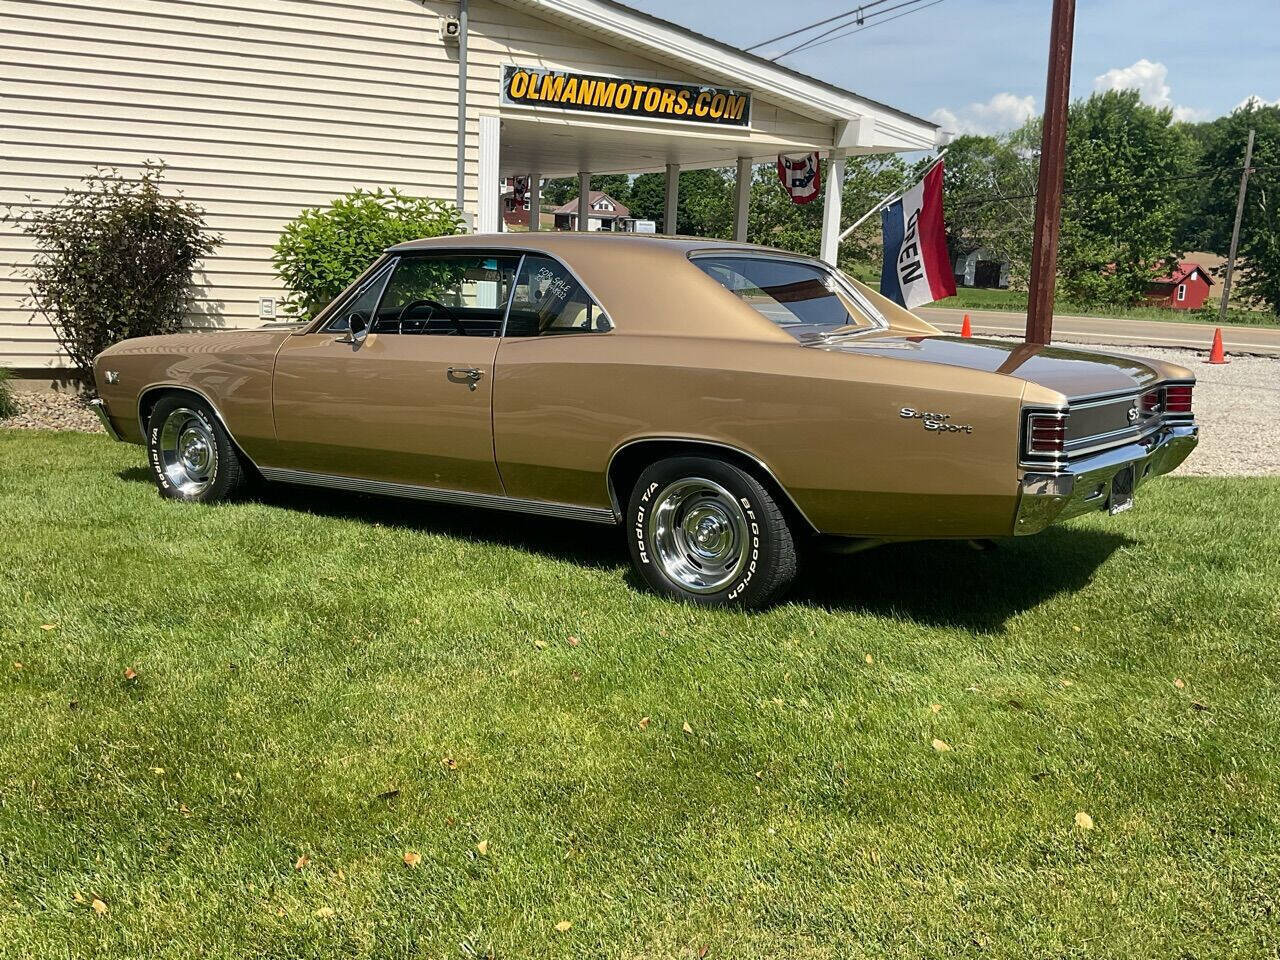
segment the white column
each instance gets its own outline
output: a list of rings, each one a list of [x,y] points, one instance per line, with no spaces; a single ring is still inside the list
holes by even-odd
[[[837,267],[842,218],[842,195],[846,166],[846,149],[838,148],[832,151],[828,165],[825,189],[823,222],[821,238],[820,256],[822,260],[833,266]]]
[[[579,177],[578,220],[577,230],[586,232],[590,227],[590,182],[591,176],[589,172],[580,172]]]
[[[678,231],[678,214],[680,171],[680,164],[667,164],[666,171],[665,202],[663,232],[667,235],[675,236]]]
[[[541,202],[540,173],[534,172],[529,174],[529,184],[528,193],[530,209],[530,217],[529,230],[535,232],[540,230],[540,210]]]
[[[736,241],[745,242],[747,238],[747,233],[752,174],[753,170],[751,158],[739,158],[737,168],[735,231],[734,236]]]
[[[479,117],[478,199],[477,204],[476,233],[499,233],[501,226],[500,139],[500,117],[490,115]]]

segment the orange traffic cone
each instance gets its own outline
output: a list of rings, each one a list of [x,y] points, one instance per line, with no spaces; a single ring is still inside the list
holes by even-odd
[[[972,333],[971,322],[969,314],[966,313],[963,318],[961,334],[962,338],[972,338]]]
[[[1230,362],[1225,355],[1221,327],[1215,329],[1215,332],[1209,358],[1206,362],[1212,364],[1225,364]]]

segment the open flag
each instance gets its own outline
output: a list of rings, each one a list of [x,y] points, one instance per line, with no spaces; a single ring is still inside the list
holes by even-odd
[[[880,293],[909,309],[956,294],[956,288],[947,248],[943,216],[943,166],[938,162],[921,181],[905,192],[903,196],[882,211],[884,255]]]

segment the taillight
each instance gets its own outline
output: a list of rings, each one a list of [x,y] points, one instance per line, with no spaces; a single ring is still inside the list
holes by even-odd
[[[1168,414],[1192,414],[1192,406],[1193,385],[1184,384],[1182,385],[1172,385],[1165,388],[1165,409]]]
[[[1142,395],[1141,400],[1141,411],[1144,416],[1151,416],[1160,412],[1162,408],[1161,394],[1161,390],[1152,390]]]
[[[1065,450],[1066,436],[1066,415],[1056,413],[1033,413],[1028,416],[1027,453],[1038,455],[1051,455],[1060,454]]]

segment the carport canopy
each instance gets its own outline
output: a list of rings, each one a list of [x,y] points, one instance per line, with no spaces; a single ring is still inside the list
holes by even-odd
[[[935,124],[609,0],[501,0],[505,4],[556,24],[576,36],[572,47],[583,50],[580,64],[569,61],[504,64],[503,90],[498,115],[480,116],[480,183],[495,184],[505,177],[529,177],[532,209],[538,210],[538,178],[577,176],[581,179],[578,224],[588,224],[588,187],[591,174],[667,172],[666,223],[674,223],[680,169],[736,167],[738,171],[736,237],[745,239],[752,164],[774,161],[778,155],[818,153],[831,161],[824,194],[823,258],[834,263],[842,214],[839,189],[847,156],[932,150],[940,145],[940,130]],[[698,103],[699,89],[749,96],[749,110],[736,122],[712,122],[673,110],[638,112],[601,109],[586,86],[615,80],[688,91],[686,103]],[[499,230],[500,209],[496,192],[490,203],[482,189],[478,230]],[[509,82],[515,72],[527,73],[514,85]],[[572,100],[579,83],[585,95]],[[530,227],[538,229],[538,216],[532,216]]]

